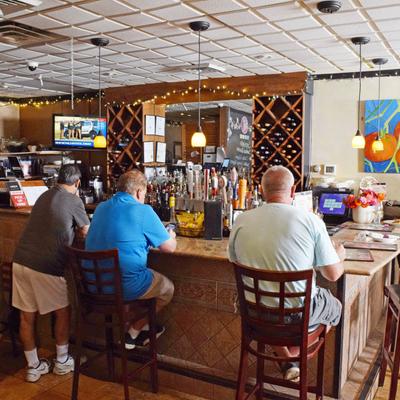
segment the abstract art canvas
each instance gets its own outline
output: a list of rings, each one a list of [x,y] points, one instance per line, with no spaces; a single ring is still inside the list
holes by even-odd
[[[400,142],[399,138],[400,132],[400,100],[384,100],[371,100],[365,101],[365,135],[366,143],[364,153],[364,171],[369,173],[373,172],[378,173],[400,173]],[[384,147],[382,151],[373,152],[372,144],[378,135],[378,129]]]

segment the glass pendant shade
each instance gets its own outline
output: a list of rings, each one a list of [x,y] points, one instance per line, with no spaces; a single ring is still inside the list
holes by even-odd
[[[365,147],[365,139],[363,135],[362,136],[359,130],[357,130],[357,132],[355,136],[353,137],[352,142],[352,148],[359,149],[364,149]]]
[[[106,138],[102,135],[100,134],[94,138],[94,148],[106,148],[107,144],[106,142]]]
[[[206,137],[200,128],[195,132],[194,132],[191,138],[191,146],[194,147],[205,147],[206,145]]]
[[[384,149],[384,145],[381,139],[379,138],[378,138],[373,142],[372,146],[372,150],[375,154],[375,152],[383,151]]]

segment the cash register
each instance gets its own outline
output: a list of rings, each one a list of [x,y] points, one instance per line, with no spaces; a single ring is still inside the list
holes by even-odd
[[[326,225],[328,233],[332,235],[337,232],[341,229],[341,224],[349,220],[350,220],[350,210],[343,204],[343,200],[350,194],[354,192],[348,189],[344,190],[332,189],[326,189],[318,193],[318,204],[319,212],[323,215],[323,219]]]

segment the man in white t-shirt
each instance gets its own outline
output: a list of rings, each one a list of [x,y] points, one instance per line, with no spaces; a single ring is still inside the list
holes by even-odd
[[[292,206],[295,190],[293,174],[286,168],[281,166],[275,166],[268,169],[262,179],[262,187],[264,199],[267,204],[255,209],[244,213],[237,218],[229,239],[229,257],[231,261],[256,268],[278,271],[298,271],[313,268],[318,271],[329,281],[336,281],[341,277],[344,271],[343,266],[345,251],[342,245],[338,245],[330,240],[325,225],[322,220],[312,213]],[[320,324],[335,326],[339,323],[341,315],[341,303],[333,296],[329,290],[315,286],[315,273],[314,275],[310,316],[310,331],[314,329]],[[291,363],[286,366],[285,379],[296,379],[299,375],[299,369],[297,363]],[[287,285],[291,291],[304,291],[306,282],[295,282]],[[280,289],[272,283],[264,282],[262,289],[268,291],[276,291]],[[273,349],[282,356],[294,355],[287,349]],[[299,299],[290,299],[292,307],[297,307]],[[271,306],[278,305],[270,303],[271,299],[265,298],[264,303]]]

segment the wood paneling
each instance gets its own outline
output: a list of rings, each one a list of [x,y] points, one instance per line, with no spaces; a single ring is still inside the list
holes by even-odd
[[[70,102],[66,102],[62,101],[58,103],[46,105],[39,107],[30,106],[20,107],[20,136],[27,138],[30,143],[35,144],[42,144],[48,146],[52,145],[53,125],[53,114],[80,115],[98,115],[98,104],[96,100],[90,101],[81,101],[75,104],[74,110],[71,109]]]
[[[203,133],[205,134],[206,138],[206,142],[207,146],[220,146],[219,139],[219,121],[212,121],[205,123],[204,121],[202,124]],[[199,157],[195,157],[193,158],[189,155],[194,151],[198,151],[200,149],[191,147],[191,139],[192,135],[197,129],[197,122],[195,123],[187,123],[183,125],[185,128],[185,140],[186,144],[185,147],[186,157],[186,161],[199,162]]]
[[[307,72],[295,72],[297,73],[278,74],[224,78],[202,80],[202,85],[206,85],[207,88],[215,89],[219,86],[220,87],[226,86],[227,90],[243,92],[243,96],[239,96],[230,94],[225,91],[216,91],[215,93],[206,89],[202,91],[202,101],[221,100],[248,98],[257,94],[266,96],[279,95],[284,95],[296,91],[300,92],[303,90],[307,76]],[[161,104],[171,104],[193,102],[197,101],[197,93],[190,91],[182,97],[181,92],[187,90],[189,86],[197,88],[197,81],[183,81],[177,82],[129,86],[122,88],[110,88],[105,90],[105,100],[111,102],[114,100],[118,101],[133,102],[139,99],[144,100],[152,99],[156,94],[158,97],[155,102]],[[164,99],[161,97],[169,93],[171,94]]]

